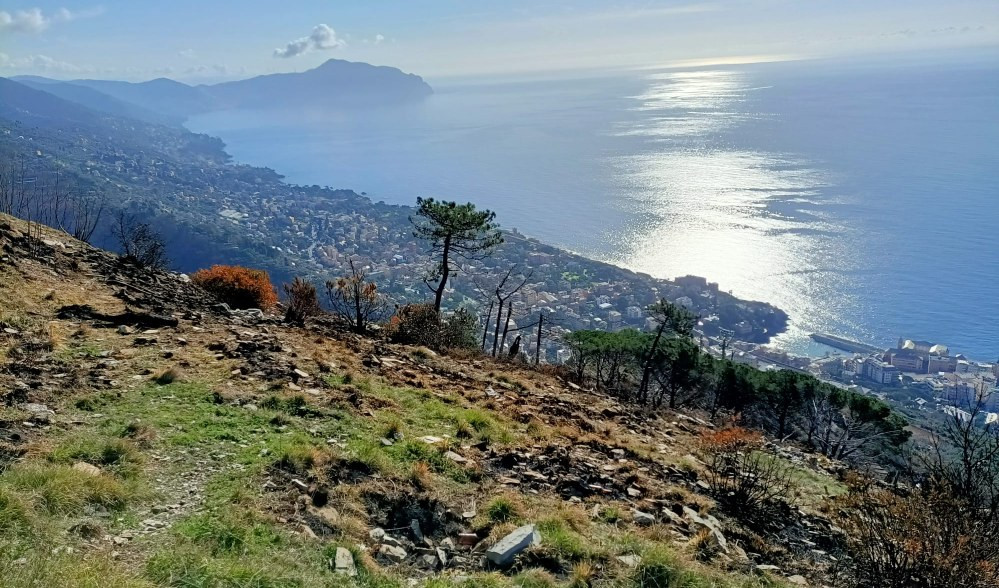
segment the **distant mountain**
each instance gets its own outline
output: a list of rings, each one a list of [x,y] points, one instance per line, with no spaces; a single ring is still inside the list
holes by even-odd
[[[81,84],[61,82],[33,76],[18,76],[11,79],[32,88],[46,92],[68,101],[84,106],[93,110],[111,115],[139,120],[156,124],[177,125],[183,121],[183,117],[178,115],[163,114],[116,98],[90,87]]]
[[[102,114],[74,102],[68,101],[49,93],[6,78],[0,78],[0,118],[19,121],[29,124],[45,127],[64,127],[68,125],[79,125],[92,126],[102,124]]]
[[[158,79],[137,83],[102,80],[74,80],[69,83],[87,87],[122,101],[172,117],[185,118],[190,115],[209,111],[215,109],[215,101],[203,86],[195,87],[165,78]]]
[[[253,78],[203,87],[217,100],[219,105],[228,108],[280,108],[289,106],[321,108],[333,106],[354,106],[398,103],[421,99],[433,93],[432,88],[419,76],[405,73],[396,68],[332,59],[314,69],[299,73],[287,73],[258,76]]]
[[[397,68],[331,59],[316,68],[302,72],[264,75],[242,80],[210,85],[193,86],[163,78],[137,83],[103,80],[75,80],[64,82],[37,76],[19,76],[11,79],[98,111],[149,122],[174,123],[192,115],[218,110],[237,108],[277,109],[288,108],[326,109],[402,103],[421,99],[433,93],[432,89],[420,76],[405,73]]]

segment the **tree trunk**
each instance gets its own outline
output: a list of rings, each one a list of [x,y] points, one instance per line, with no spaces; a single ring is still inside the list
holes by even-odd
[[[544,315],[542,312],[539,316],[537,339],[535,355],[535,366],[538,366],[540,361],[540,354],[542,338],[542,328],[544,320]]]
[[[492,350],[492,354],[495,358],[497,352],[497,348],[499,340],[499,336],[501,320],[504,303],[503,299],[499,299],[499,307],[497,311],[494,333],[493,345]]]
[[[482,337],[481,348],[483,352],[485,352],[489,323],[490,319],[491,319],[494,302],[491,300],[484,323],[483,333]]]
[[[443,296],[450,273],[449,262],[449,256],[451,244],[451,235],[445,237],[443,246],[441,268],[441,279],[439,284],[435,291],[435,310],[439,315]]]
[[[644,361],[642,378],[638,393],[639,401],[644,403],[647,397],[652,369],[653,358],[656,352],[666,326],[665,322],[662,322],[657,329],[655,338]]]

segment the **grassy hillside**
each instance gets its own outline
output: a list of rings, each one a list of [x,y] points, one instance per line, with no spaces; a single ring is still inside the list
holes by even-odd
[[[794,476],[793,507],[780,522],[750,528],[720,510],[709,494],[701,439],[715,427],[693,414],[644,411],[525,366],[476,357],[461,359],[351,335],[287,326],[272,317],[217,315],[208,296],[176,274],[150,273],[125,266],[115,257],[52,231],[30,239],[22,222],[3,216],[0,225],[0,570],[5,586],[481,586],[746,587],[821,584],[834,575],[838,534],[819,512],[825,499],[844,491],[832,462],[785,447],[777,454]],[[527,524],[535,525],[540,541],[520,553],[510,567],[493,567],[483,555],[502,537]]]

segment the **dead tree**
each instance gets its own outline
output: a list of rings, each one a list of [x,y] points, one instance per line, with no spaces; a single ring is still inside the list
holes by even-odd
[[[492,355],[496,357],[500,343],[500,331],[502,320],[504,307],[510,298],[524,287],[532,275],[533,270],[527,273],[519,284],[509,291],[504,292],[504,288],[516,268],[516,264],[509,269],[496,287],[494,292],[498,306],[493,340]],[[510,312],[508,308],[503,338],[505,343],[506,332],[509,330]]]

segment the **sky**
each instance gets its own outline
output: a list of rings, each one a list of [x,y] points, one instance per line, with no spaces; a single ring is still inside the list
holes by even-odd
[[[63,79],[86,78],[142,80],[160,77],[204,83],[268,73],[306,70],[332,58],[394,66],[429,78],[687,64],[758,61],[885,54],[999,46],[999,0],[642,0],[295,0],[283,3],[261,0],[172,0],[163,3],[150,0],[26,0],[0,0],[0,76],[31,74]]]

